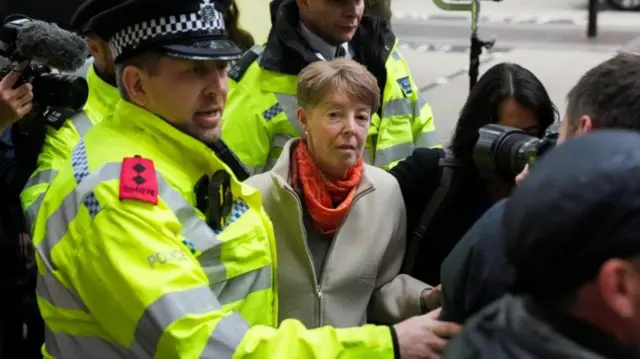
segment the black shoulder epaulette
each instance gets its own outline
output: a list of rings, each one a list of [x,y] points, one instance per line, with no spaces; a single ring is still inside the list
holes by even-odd
[[[71,118],[76,115],[83,112],[82,110],[78,111],[62,108],[49,108],[44,116],[46,124],[57,130],[60,129],[66,120]]]
[[[263,45],[255,45],[244,53],[242,57],[238,60],[233,63],[228,71],[228,77],[236,82],[240,81],[252,63],[260,56],[264,49]]]

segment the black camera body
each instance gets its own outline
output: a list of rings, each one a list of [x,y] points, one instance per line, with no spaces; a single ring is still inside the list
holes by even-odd
[[[517,128],[493,124],[486,125],[480,128],[478,140],[474,149],[474,162],[482,177],[489,178],[497,176],[511,182],[527,165],[531,166],[540,157],[556,146],[559,133],[558,132],[559,122],[549,127],[542,139],[532,136]]]
[[[50,67],[39,63],[40,61],[47,63],[49,59],[44,58],[40,59],[31,57],[19,51],[19,32],[24,25],[32,20],[26,17],[17,16],[10,16],[5,21],[0,31],[0,56],[7,58],[12,63],[0,70],[0,79],[11,71],[21,72],[21,76],[13,87],[16,88],[25,83],[31,83],[33,87],[33,102],[36,107],[52,107],[77,111],[81,110],[86,102],[89,90],[87,82],[84,78],[76,76],[56,73],[52,73]]]

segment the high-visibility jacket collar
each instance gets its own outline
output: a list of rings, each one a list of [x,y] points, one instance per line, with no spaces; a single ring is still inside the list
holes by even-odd
[[[87,81],[89,89],[89,95],[87,99],[86,107],[91,107],[101,114],[107,114],[112,112],[117,102],[119,101],[120,97],[118,89],[100,78],[95,71],[93,63],[87,70]]]
[[[188,174],[190,178],[198,178],[204,173],[211,173],[224,168],[227,172],[231,173],[230,169],[205,144],[175,128],[165,120],[145,109],[125,100],[121,99],[116,105],[110,126],[117,126],[114,128],[129,128],[133,127],[135,132],[142,132],[140,141],[152,139],[152,145],[162,149],[162,151],[167,157],[176,162],[176,165]]]

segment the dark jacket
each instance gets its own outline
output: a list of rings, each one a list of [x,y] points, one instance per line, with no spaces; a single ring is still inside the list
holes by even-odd
[[[544,308],[529,298],[506,296],[475,315],[466,323],[462,332],[449,342],[442,357],[444,359],[611,359],[636,359],[640,357],[636,350],[624,346],[606,333],[575,318],[557,311]]]
[[[408,273],[418,279],[432,285],[440,284],[440,268],[441,264],[456,244],[479,217],[490,207],[492,203],[485,190],[485,186],[476,173],[475,167],[463,164],[454,168],[451,186],[447,195],[438,208],[423,238],[415,265]],[[439,161],[444,155],[443,150],[437,149],[417,148],[412,154],[389,171],[399,182],[406,208],[407,216],[408,240],[412,238],[414,230],[418,225],[427,204],[440,184],[441,170],[439,166]]]
[[[462,324],[471,316],[506,293],[506,282],[505,273],[509,272],[511,267],[504,255],[504,241],[501,229],[501,221],[508,198],[497,203],[482,215],[464,235],[444,260],[441,267],[441,278],[443,303],[440,319],[455,322]]]

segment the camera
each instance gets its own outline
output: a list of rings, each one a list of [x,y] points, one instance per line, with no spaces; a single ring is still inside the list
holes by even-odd
[[[59,37],[64,31],[55,25],[33,20],[26,17],[12,15],[6,18],[0,30],[0,55],[10,60],[11,64],[0,70],[0,78],[5,77],[11,70],[21,72],[21,76],[13,87],[17,87],[25,83],[31,83],[34,97],[33,102],[35,106],[63,108],[75,111],[81,110],[88,97],[88,84],[84,78],[75,76],[51,72],[50,63],[60,63],[58,70],[67,70],[69,61],[77,63],[77,59],[67,59],[68,53],[61,44],[74,44],[69,40],[70,34]],[[24,29],[29,29],[24,34],[20,34]]]
[[[512,182],[518,174],[523,171],[526,165],[533,165],[537,158],[543,155],[556,146],[558,135],[559,123],[554,123],[546,132],[542,139],[532,136],[519,129],[495,124],[484,125],[479,131],[479,136],[475,146],[473,156],[475,164],[482,177],[488,178],[497,176]]]

